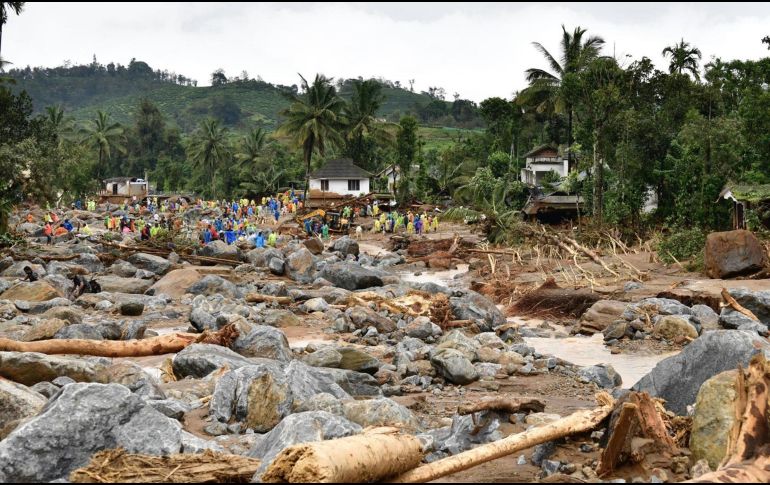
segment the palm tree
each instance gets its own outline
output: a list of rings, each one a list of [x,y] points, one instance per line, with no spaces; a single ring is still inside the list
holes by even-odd
[[[7,21],[11,12],[18,15],[22,12],[25,2],[0,2],[0,54],[1,52],[1,46],[2,38],[3,26]],[[0,68],[2,67],[0,64]]]
[[[309,179],[311,158],[315,150],[323,157],[327,148],[342,145],[343,139],[339,132],[342,122],[341,112],[345,102],[337,94],[336,89],[332,84],[332,80],[322,75],[317,74],[313,83],[309,85],[305,78],[300,75],[302,81],[301,85],[304,92],[302,96],[287,94],[292,104],[281,113],[286,119],[279,129],[277,133],[290,135],[296,145],[302,147],[304,160],[306,165],[305,184],[305,205],[309,200]]]
[[[584,37],[587,30],[577,26],[571,34],[567,32],[566,28],[562,25],[563,34],[560,46],[562,52],[558,61],[541,43],[533,42],[534,47],[545,57],[551,71],[538,68],[531,68],[526,70],[529,87],[522,91],[517,99],[522,103],[536,105],[539,112],[548,111],[554,111],[558,113],[568,113],[568,143],[571,147],[573,143],[573,102],[567,98],[561,87],[566,76],[580,72],[593,60],[599,57],[600,51],[605,42],[601,37],[595,36]]]
[[[219,126],[219,121],[214,119],[202,120],[198,131],[194,134],[189,147],[189,154],[194,168],[202,170],[205,176],[211,183],[209,196],[215,197],[215,179],[217,168],[226,163],[230,156],[230,146],[228,140],[228,131],[226,127]]]
[[[104,162],[110,159],[113,152],[125,153],[124,134],[124,128],[118,123],[111,123],[108,116],[110,115],[98,110],[96,119],[91,121],[91,124],[81,129],[80,132],[83,137],[83,142],[87,145],[97,149],[98,153],[97,177],[100,181],[103,173]]]
[[[241,150],[234,156],[239,160],[241,167],[250,170],[256,170],[262,158],[264,149],[267,142],[267,133],[261,128],[255,128],[245,137],[241,146]]]
[[[682,39],[673,46],[668,46],[662,51],[662,55],[671,57],[669,68],[669,72],[672,74],[676,73],[681,75],[684,71],[688,71],[693,75],[696,80],[700,80],[698,68],[698,64],[702,56],[701,52],[698,48],[693,47]]]
[[[57,137],[60,145],[72,135],[72,118],[66,118],[62,107],[57,105],[58,106],[49,106],[45,108],[46,112],[45,120],[52,131]]]
[[[387,130],[388,125],[394,128],[395,124],[382,122],[377,119],[376,115],[385,99],[382,89],[382,85],[373,78],[365,81],[353,80],[353,93],[350,103],[345,105],[343,111],[347,124],[347,132],[346,137],[348,142],[355,146],[354,152],[359,153],[363,152],[364,136],[370,136],[380,145],[392,143],[394,139],[393,133]]]

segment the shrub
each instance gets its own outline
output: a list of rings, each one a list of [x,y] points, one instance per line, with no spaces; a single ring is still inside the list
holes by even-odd
[[[687,260],[691,261],[687,269],[697,269],[703,265],[703,253],[707,234],[701,228],[692,228],[690,229],[681,229],[671,233],[663,238],[658,245],[657,249],[660,259],[668,263],[675,262],[674,258],[681,262]]]

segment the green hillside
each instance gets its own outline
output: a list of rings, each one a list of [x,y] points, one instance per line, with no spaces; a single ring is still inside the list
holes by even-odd
[[[7,74],[16,81],[15,91],[26,90],[32,98],[36,112],[43,112],[46,106],[61,105],[67,114],[79,122],[95,118],[97,111],[108,112],[114,120],[126,124],[131,123],[140,98],[146,97],[155,103],[170,123],[175,125],[183,132],[190,132],[206,117],[218,118],[236,131],[243,131],[259,125],[272,132],[280,122],[280,111],[289,106],[284,92],[296,91],[296,86],[281,86],[258,80],[227,79],[218,86],[197,87],[195,82],[181,75],[153,69],[144,62],[132,60],[128,66],[94,63],[86,65],[50,68],[29,68],[12,70]],[[402,115],[413,114],[422,122],[433,125],[459,127],[474,127],[480,125],[477,114],[469,119],[466,112],[462,119],[453,119],[453,103],[438,100],[423,93],[415,93],[397,86],[381,79],[385,98],[380,115],[390,121],[397,121]],[[340,95],[348,100],[352,93],[352,79],[338,84]]]

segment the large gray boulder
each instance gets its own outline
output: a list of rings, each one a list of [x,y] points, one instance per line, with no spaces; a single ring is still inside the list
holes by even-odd
[[[767,262],[767,258],[764,246],[751,232],[744,230],[717,232],[709,234],[706,240],[704,262],[707,275],[712,278],[719,279],[755,273],[764,268]]]
[[[207,244],[199,251],[202,256],[233,261],[241,261],[241,256],[240,249],[234,245],[229,245],[223,241],[219,240],[215,240]]]
[[[152,280],[141,279],[137,278],[127,278],[116,276],[100,276],[94,279],[101,285],[102,291],[109,292],[115,292],[131,294],[143,294],[152,286],[153,282]]]
[[[236,285],[217,275],[207,275],[189,287],[187,292],[198,296],[199,294],[208,296],[220,294],[228,298],[238,298],[242,296],[240,291],[236,286]]]
[[[601,388],[606,389],[612,389],[621,385],[622,385],[622,378],[614,369],[610,364],[599,364],[597,365],[589,366],[582,368],[578,371],[578,377],[584,382],[592,382]]]
[[[146,405],[140,397],[131,393],[126,387],[116,384],[93,384],[77,383],[65,386],[44,408],[40,414],[19,427],[0,443],[0,482],[45,482],[67,477],[71,471],[88,463],[94,453],[105,449],[124,448],[127,452],[163,455],[181,452],[181,425]]]
[[[80,382],[92,382],[96,380],[98,373],[110,365],[110,359],[102,358],[66,357],[30,352],[0,352],[0,376],[19,383],[29,386],[45,381],[51,381],[59,377],[65,376]]]
[[[503,314],[492,301],[480,294],[471,290],[466,290],[462,297],[452,297],[449,299],[452,310],[456,319],[463,320],[474,320],[482,323],[482,331],[488,331],[493,329],[506,323],[506,319]]]
[[[335,241],[332,247],[332,251],[337,251],[341,253],[345,256],[352,255],[357,257],[360,252],[358,242],[348,236],[345,236]]]
[[[448,381],[455,384],[463,385],[472,383],[479,378],[478,372],[469,359],[464,356],[460,351],[450,348],[443,348],[433,353],[430,360],[433,365],[440,374]]]
[[[379,333],[389,333],[395,331],[397,328],[397,324],[390,319],[379,314],[370,308],[363,306],[354,306],[347,309],[345,313],[357,328],[365,328],[371,326],[375,327]]]
[[[87,269],[91,273],[99,273],[104,271],[104,266],[98,256],[94,254],[85,253],[81,253],[78,257],[71,262]]]
[[[243,356],[250,357],[257,357],[287,362],[292,359],[292,353],[287,338],[283,332],[273,327],[264,325],[258,325],[247,322],[242,322],[239,326],[239,335],[233,344],[232,349]]]
[[[4,379],[0,378],[0,408],[2,411],[0,414],[0,441],[20,420],[37,415],[46,403],[48,399],[41,394],[23,385]]]
[[[410,410],[390,399],[386,398],[379,398],[379,399],[347,401],[343,403],[343,412],[345,417],[349,420],[365,428],[369,426],[393,426],[407,429],[413,432],[420,428],[418,421],[413,415]]]
[[[383,282],[381,278],[377,273],[362,267],[358,263],[352,262],[340,262],[332,264],[326,264],[320,274],[320,277],[325,279],[332,283],[334,286],[352,291],[373,287],[382,286]]]
[[[219,369],[225,366],[234,369],[249,365],[255,364],[259,360],[252,360],[242,356],[227,348],[218,345],[208,344],[192,344],[175,355],[172,361],[172,367],[175,375],[180,379],[185,377],[202,378]]]
[[[730,295],[734,297],[737,302],[754,313],[765,326],[770,326],[770,290],[752,292],[745,288],[737,288],[729,290]]]
[[[167,259],[157,256],[144,253],[136,253],[128,258],[128,261],[138,268],[150,271],[158,275],[164,275],[170,268],[171,264]]]
[[[314,278],[314,264],[313,255],[310,250],[304,247],[290,254],[286,261],[285,265],[286,271],[291,278],[299,282],[306,283],[312,282]]]
[[[261,476],[276,456],[284,449],[292,445],[340,438],[357,434],[361,432],[362,428],[343,417],[321,411],[310,411],[290,415],[284,419],[274,428],[270,432],[258,437],[255,445],[246,455],[262,460],[262,464],[255,474],[252,480],[258,482]]]
[[[228,372],[218,380],[210,404],[210,414],[220,422],[229,422],[233,420],[243,423],[247,427],[261,433],[267,432],[277,425],[284,417],[290,414],[293,402],[293,396],[285,375],[279,365],[262,364],[244,367]]]
[[[715,375],[727,370],[735,369],[739,365],[746,367],[752,356],[763,351],[766,356],[770,356],[770,343],[756,334],[742,331],[716,330],[704,334],[686,346],[682,352],[658,363],[653,370],[633,386],[632,390],[647,392],[652,396],[666,399],[666,408],[680,415],[687,414],[687,406],[694,404],[699,389],[704,382]]]

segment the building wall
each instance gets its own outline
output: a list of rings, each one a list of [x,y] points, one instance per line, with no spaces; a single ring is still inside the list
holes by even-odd
[[[521,181],[528,184],[533,185],[539,184],[543,177],[547,172],[554,171],[558,173],[561,177],[565,177],[568,173],[568,160],[564,160],[557,163],[527,163],[527,165],[521,172]]]
[[[329,179],[329,192],[331,192],[343,195],[350,195],[357,196],[369,193],[370,191],[370,181],[367,177],[363,179],[358,179],[360,182],[360,190],[356,191],[348,191],[348,179]],[[321,179],[310,179],[310,190],[321,190]]]

